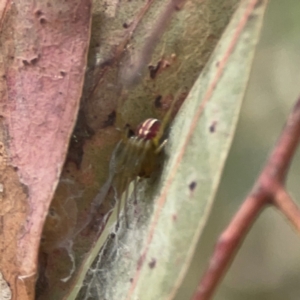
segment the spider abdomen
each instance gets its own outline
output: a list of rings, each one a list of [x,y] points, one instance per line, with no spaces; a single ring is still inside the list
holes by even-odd
[[[162,123],[158,120],[153,118],[148,118],[150,119],[147,119],[137,127],[136,132],[136,136],[142,139],[149,140],[153,140],[151,139],[155,138],[159,131],[161,124]]]

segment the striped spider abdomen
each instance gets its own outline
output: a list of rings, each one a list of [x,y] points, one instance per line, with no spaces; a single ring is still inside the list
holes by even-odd
[[[106,198],[109,193],[113,191],[114,199],[113,203],[118,204],[118,217],[120,210],[120,200],[124,191],[125,193],[125,210],[128,194],[128,188],[131,182],[136,180],[138,177],[143,178],[148,178],[158,167],[160,161],[159,157],[165,141],[161,143],[163,132],[162,124],[159,120],[150,118],[152,119],[147,119],[138,126],[133,136],[126,136],[121,139],[113,151],[110,161],[109,174],[108,179],[94,199],[92,205],[94,214]]]
[[[142,139],[149,140],[150,140],[156,137],[159,131],[161,126],[161,122],[160,121],[156,119],[151,118],[146,120],[137,127],[136,132],[136,136],[137,136]]]

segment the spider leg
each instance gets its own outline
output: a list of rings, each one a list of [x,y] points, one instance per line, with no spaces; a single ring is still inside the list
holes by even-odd
[[[138,181],[137,177],[135,177],[134,181],[133,185],[134,183],[134,192],[133,190],[134,198],[134,205],[138,204],[137,203],[137,181]]]
[[[128,201],[128,197],[129,191],[130,179],[128,179],[126,185],[125,195],[124,210],[124,217],[126,228],[129,228],[128,215],[127,213],[128,209],[127,211]]]
[[[130,184],[130,179],[122,174],[122,176],[120,179],[119,183],[115,189],[115,201],[117,205],[117,215],[116,232],[118,229],[120,224],[121,206],[122,202],[121,201],[121,197],[122,195],[124,190],[125,190],[125,194],[127,194],[125,197],[127,197],[128,196],[128,191],[127,193],[129,182]],[[126,199],[125,200],[126,202]],[[125,216],[125,213],[124,214]],[[126,219],[126,216],[125,217]]]
[[[106,198],[107,194],[108,194],[110,189],[112,186],[112,184],[113,176],[110,176],[102,187],[99,192],[92,201],[89,214],[88,214],[87,218],[82,226],[75,232],[74,236],[76,236],[81,232],[87,227],[91,225],[94,220],[95,215],[96,215],[99,208]]]
[[[116,189],[115,191],[115,200],[117,203],[116,202],[117,206],[117,216],[116,231],[118,231],[120,223],[120,217],[121,205],[121,201],[120,197],[118,200],[118,194]]]
[[[158,147],[155,151],[156,154],[160,153],[167,143],[168,139],[165,139]]]

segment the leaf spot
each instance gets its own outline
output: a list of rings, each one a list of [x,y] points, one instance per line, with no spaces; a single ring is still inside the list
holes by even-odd
[[[41,17],[39,21],[41,25],[43,25],[47,23],[47,21],[45,17]]]
[[[209,130],[212,134],[213,133],[216,131],[217,122],[215,121],[210,125]]]
[[[60,75],[63,77],[65,77],[67,73],[63,71],[60,71]]]
[[[148,265],[150,269],[151,269],[155,268],[156,264],[156,259],[154,258],[152,258]]]
[[[193,192],[195,189],[197,185],[198,184],[194,181],[192,181],[189,185],[190,192],[191,190]]]
[[[169,67],[170,67],[171,63],[166,59],[163,58],[159,60],[156,65],[149,65],[148,67],[151,79],[155,79],[158,74]]]
[[[30,65],[28,64],[30,63],[26,60],[22,60],[23,64],[26,66]]]
[[[26,66],[35,65],[38,61],[39,57],[37,56],[31,59],[23,59],[22,61],[25,67]]]
[[[43,14],[42,11],[39,9],[35,11],[36,18],[37,17],[39,17]]]
[[[38,57],[36,57],[34,58],[29,62],[33,65],[35,65],[37,62],[38,61]]]

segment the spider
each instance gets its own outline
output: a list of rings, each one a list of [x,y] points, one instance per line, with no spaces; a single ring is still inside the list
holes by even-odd
[[[117,217],[116,230],[118,230],[120,217],[121,203],[121,196],[125,191],[125,201],[124,216],[126,227],[129,228],[126,211],[126,207],[128,196],[128,189],[131,182],[135,180],[135,187],[137,178],[148,178],[157,168],[160,161],[159,157],[167,141],[165,131],[170,114],[169,110],[166,115],[163,122],[153,118],[147,119],[138,126],[134,134],[130,136],[128,131],[118,143],[112,153],[109,166],[109,175],[107,180],[91,203],[91,209],[86,221],[74,235],[74,237],[78,235],[83,230],[93,223],[93,219],[102,204],[112,189],[114,197],[114,201],[117,205]],[[102,225],[106,226],[104,219],[101,219]]]
[[[118,218],[117,223],[117,228],[119,225],[119,218],[121,206],[121,195],[125,190],[125,211],[128,197],[128,188],[131,182],[136,181],[137,177],[144,178],[149,178],[153,172],[157,169],[160,160],[159,157],[167,141],[167,140],[163,138],[164,134],[162,123],[156,119],[147,119],[137,127],[137,129],[134,135],[129,137],[127,135],[121,139],[114,149],[110,160],[109,169],[109,177],[94,199],[92,205],[96,212],[108,194],[111,188],[113,189],[115,203],[117,203],[117,214]],[[128,228],[128,224],[125,212],[125,220]]]
[[[97,211],[111,190],[112,188],[113,191],[115,203],[117,203],[117,221],[116,228],[119,228],[119,219],[121,207],[121,197],[124,191],[125,193],[125,201],[124,216],[126,225],[128,228],[128,223],[126,215],[126,209],[128,194],[128,188],[131,182],[135,183],[134,191],[135,190],[137,178],[149,178],[158,167],[160,160],[160,155],[167,142],[166,135],[166,130],[175,100],[171,106],[164,118],[162,122],[157,119],[151,118],[147,119],[138,126],[134,134],[130,136],[128,131],[119,142],[114,149],[110,160],[109,169],[109,175],[107,180],[98,193],[92,202],[92,210],[94,214]]]

